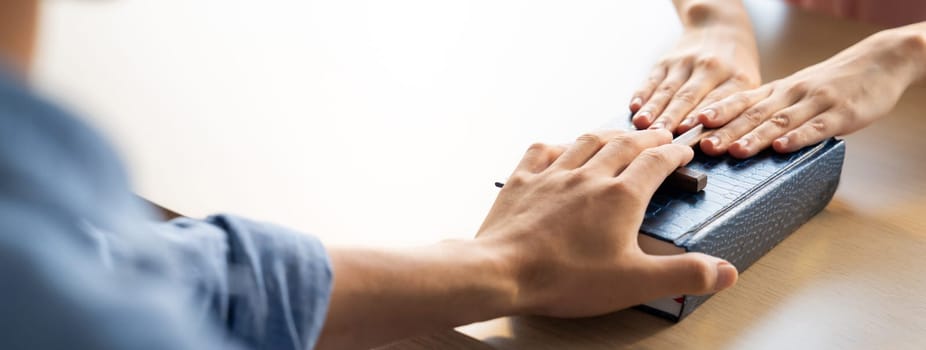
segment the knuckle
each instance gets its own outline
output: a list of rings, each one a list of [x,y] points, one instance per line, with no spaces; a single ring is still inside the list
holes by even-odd
[[[583,134],[576,139],[576,143],[582,143],[599,144],[601,143],[601,139],[598,135],[591,133],[585,133],[587,134]]]
[[[751,101],[750,97],[745,93],[738,93],[734,95],[733,95],[730,100],[733,105],[744,107],[749,105]]]
[[[824,118],[815,118],[809,122],[809,126],[817,133],[826,133],[830,127],[829,125],[830,123]]]
[[[712,290],[714,286],[714,276],[715,272],[712,264],[704,259],[691,259],[686,262],[688,271],[692,272],[689,275],[691,279],[691,286],[694,290],[706,292]]]
[[[661,73],[654,73],[647,78],[647,82],[652,86],[653,86],[661,81],[662,81],[663,78]]]
[[[714,90],[708,93],[702,98],[696,111],[715,104],[723,99],[730,95],[724,95],[723,91],[715,88]]]
[[[696,59],[695,64],[697,66],[705,69],[714,70],[718,69],[722,67],[723,63],[718,57],[709,55],[707,56],[703,56]]]
[[[675,91],[678,87],[677,83],[673,82],[663,82],[657,89],[661,92],[668,93],[670,94]]]
[[[849,106],[836,106],[835,110],[843,119],[850,120],[856,120],[860,118],[860,116],[857,109]]]
[[[622,195],[631,193],[633,190],[632,186],[625,181],[620,180],[616,180],[609,183],[606,190],[609,194],[616,195]]]
[[[622,180],[616,180],[607,185],[605,192],[610,196],[620,197],[626,200],[628,200],[631,205],[645,205],[646,198],[640,193],[641,191],[630,183]]]
[[[835,92],[832,88],[826,87],[819,87],[810,92],[811,96],[815,99],[825,102],[829,102],[835,100]]]
[[[797,81],[786,88],[786,93],[792,96],[798,96],[806,94],[809,88],[807,81]]]
[[[623,134],[625,135],[620,135],[612,138],[609,142],[614,147],[618,149],[636,149],[639,145],[637,139],[627,134]]]
[[[788,114],[784,113],[777,113],[771,118],[769,122],[773,125],[779,128],[787,128],[790,124],[791,118]]]
[[[534,143],[529,146],[527,152],[545,152],[549,151],[552,147],[544,143],[536,142],[538,143]]]
[[[678,61],[684,66],[691,66],[695,64],[696,60],[695,56],[689,55],[685,55],[678,59]]]
[[[723,142],[727,142],[731,140],[732,140],[734,135],[726,128],[722,128],[722,129],[717,130],[711,135],[716,137]]]
[[[750,75],[743,73],[734,73],[729,80],[739,86],[752,88],[751,87],[758,86],[758,81]]]
[[[667,153],[659,148],[650,148],[640,153],[639,158],[645,161],[655,163],[667,163],[671,160]]]
[[[528,175],[522,172],[516,172],[509,177],[505,182],[505,187],[515,187],[523,185],[528,181]]]
[[[750,124],[755,125],[759,124],[762,120],[765,113],[764,108],[760,107],[752,107],[745,111],[745,112],[740,116],[749,122]]]
[[[696,92],[690,89],[683,89],[674,94],[673,100],[675,100],[691,105],[695,104],[697,99]]]
[[[565,185],[569,188],[575,187],[580,185],[588,181],[590,177],[588,172],[580,168],[568,172],[565,181]]]

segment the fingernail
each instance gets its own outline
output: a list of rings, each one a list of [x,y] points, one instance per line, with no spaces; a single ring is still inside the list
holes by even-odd
[[[655,123],[648,128],[650,129],[665,129],[665,123],[663,122],[657,122]]]
[[[779,148],[786,148],[788,145],[788,139],[786,136],[782,136],[775,140],[775,141],[778,145]]]
[[[632,109],[636,109],[641,107],[642,105],[642,99],[639,97],[635,97],[631,100],[630,104],[630,108]]]
[[[702,110],[700,114],[704,116],[705,118],[710,119],[714,119],[716,115],[716,112],[712,109],[704,109],[706,110]]]
[[[643,129],[651,123],[651,116],[649,111],[643,111],[638,113],[633,117],[632,122],[637,129]]]
[[[717,268],[717,274],[714,291],[719,291],[730,287],[735,284],[738,275],[738,271],[733,265],[726,261],[719,261]]]
[[[742,138],[738,140],[735,143],[739,145],[739,147],[744,148],[748,146],[749,144],[749,140],[746,138]]]
[[[693,117],[688,117],[681,122],[679,126],[682,127],[687,127],[692,125],[695,121]]]
[[[714,136],[710,136],[705,139],[705,141],[708,143],[713,147],[718,147],[720,143],[720,139],[718,137]]]

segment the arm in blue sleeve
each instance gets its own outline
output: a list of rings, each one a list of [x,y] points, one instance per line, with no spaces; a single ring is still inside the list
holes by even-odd
[[[211,322],[204,322],[191,307],[183,288],[153,274],[137,273],[130,269],[110,266],[120,263],[105,256],[106,252],[95,249],[97,241],[70,218],[50,214],[44,209],[0,200],[0,349],[97,349],[101,350],[134,349],[238,349],[238,342],[227,336]]]
[[[213,256],[199,262],[199,266],[227,266],[214,271],[211,276],[225,276],[226,281],[217,281],[211,292],[203,293],[222,300],[212,303],[224,324],[233,336],[253,348],[268,349],[308,349],[313,346],[320,334],[326,314],[332,283],[332,274],[329,260],[324,247],[316,238],[277,226],[228,215],[217,215],[202,221],[179,217],[169,223],[175,238],[183,238],[195,251],[185,250],[202,260],[204,252],[213,252]],[[221,250],[200,247],[216,246],[217,239],[228,243],[225,255],[217,255]],[[201,284],[211,278],[193,277]]]
[[[0,71],[0,283],[0,349],[39,349],[62,348],[106,350],[125,349],[305,349],[313,347],[325,317],[332,279],[330,263],[322,245],[314,238],[277,227],[230,216],[217,216],[202,220],[181,219],[159,224],[146,216],[131,193],[128,180],[114,152],[93,130],[63,111],[33,95]]]
[[[56,348],[62,346],[99,349],[233,349],[236,344],[255,349],[311,349],[318,338],[326,314],[332,279],[330,265],[322,244],[315,238],[273,226],[230,216],[215,216],[206,220],[178,219],[166,224],[156,224],[151,244],[166,243],[170,261],[131,260],[117,240],[98,230],[77,228],[71,222],[26,209],[14,203],[2,203],[0,209],[0,271],[3,281],[0,295],[0,348]]]

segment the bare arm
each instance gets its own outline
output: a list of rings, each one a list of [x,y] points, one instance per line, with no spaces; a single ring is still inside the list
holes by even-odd
[[[330,254],[334,268],[335,282],[324,331],[318,345],[319,349],[343,349],[366,348],[410,336],[447,330],[457,326],[516,313],[515,299],[517,287],[512,275],[502,261],[500,249],[478,241],[453,241],[414,249],[332,248]]]
[[[327,321],[318,347],[322,349],[366,348],[413,335],[433,332],[505,315],[533,314],[560,317],[577,317],[603,314],[669,295],[710,293],[729,287],[736,281],[736,269],[725,261],[696,253],[674,256],[651,256],[643,253],[636,240],[648,200],[666,176],[693,156],[690,147],[669,144],[672,135],[663,129],[626,133],[611,131],[582,136],[569,148],[537,144],[530,148],[500,194],[474,240],[444,242],[430,246],[400,250],[365,248],[330,248],[335,280]]]
[[[792,152],[830,137],[849,134],[862,128],[887,115],[910,85],[923,81],[926,72],[926,21],[876,33],[830,58],[786,77],[766,84],[756,89],[743,92],[705,107],[700,119],[706,126],[719,128],[713,136],[702,140],[701,149],[710,154],[728,153],[739,158],[751,157],[769,146],[780,152]]]

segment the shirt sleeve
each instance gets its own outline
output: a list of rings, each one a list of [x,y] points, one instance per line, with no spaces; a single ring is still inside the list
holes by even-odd
[[[201,305],[207,304],[231,335],[250,347],[257,349],[308,349],[313,347],[320,333],[325,319],[332,286],[332,270],[324,246],[314,237],[271,224],[258,222],[231,215],[218,215],[202,220],[179,218],[167,223],[160,234],[173,236],[169,239],[176,245],[172,250],[186,253],[184,261],[194,263],[196,274],[188,279],[199,286]]]
[[[325,317],[332,280],[330,262],[318,239],[286,229],[225,214],[201,220],[181,219],[166,223],[156,221],[131,193],[129,181],[115,152],[96,132],[66,112],[30,93],[24,85],[5,75],[0,67],[0,264],[0,349],[231,349],[312,349]]]
[[[149,236],[142,247],[94,227],[79,228],[66,218],[50,217],[47,213],[14,203],[0,201],[0,298],[0,349],[46,348],[141,349],[236,349],[240,346],[251,349],[310,349],[314,347],[324,322],[332,284],[332,272],[324,247],[316,238],[276,226],[227,215],[214,216],[204,220],[176,219],[168,223],[149,223],[154,229],[139,229]],[[134,254],[140,248],[147,253],[143,258]]]

